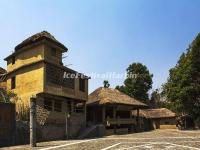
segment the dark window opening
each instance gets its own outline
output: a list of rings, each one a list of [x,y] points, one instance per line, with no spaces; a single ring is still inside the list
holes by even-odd
[[[66,87],[73,89],[75,88],[75,79],[73,78],[64,78],[63,81],[63,86]]]
[[[169,122],[167,121],[164,123],[167,125],[169,125]]]
[[[74,112],[79,113],[83,113],[84,111],[84,107],[83,103],[76,103],[78,104],[74,104]]]
[[[61,112],[62,112],[62,103],[59,101],[55,101],[54,106],[54,111]]]
[[[44,100],[44,109],[49,110],[47,111],[52,111],[53,105],[52,100]]]
[[[56,49],[55,48],[51,48],[51,55],[55,57],[56,57]]]
[[[72,110],[71,103],[72,102],[68,102],[67,108],[68,106],[68,112],[70,112],[70,114]]]
[[[85,80],[81,78],[79,78],[79,90],[83,92],[85,92]]]
[[[12,64],[15,64],[15,57],[13,55],[12,60]]]
[[[16,87],[16,77],[12,77],[11,80],[11,89],[15,89]]]

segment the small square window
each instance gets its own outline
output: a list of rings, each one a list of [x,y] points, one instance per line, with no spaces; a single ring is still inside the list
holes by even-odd
[[[59,101],[55,101],[54,106],[54,111],[61,112],[62,112],[62,103]]]
[[[55,48],[51,48],[51,55],[55,57],[56,57],[56,49]]]
[[[52,100],[44,100],[44,109],[49,110],[47,111],[52,111],[53,105]]]
[[[15,64],[15,57],[13,55],[12,60],[12,64]]]
[[[11,89],[15,89],[16,87],[16,77],[12,77],[11,80]]]
[[[85,80],[81,78],[79,78],[79,90],[83,92],[85,92]]]

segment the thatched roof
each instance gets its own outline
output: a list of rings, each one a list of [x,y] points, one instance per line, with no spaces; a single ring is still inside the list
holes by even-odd
[[[47,31],[43,31],[41,32],[36,34],[26,39],[15,47],[15,50],[17,50],[27,45],[31,44],[40,40],[41,40],[45,39],[55,43],[56,44],[62,48],[63,48],[64,52],[65,51],[69,50],[61,43],[55,39],[55,37],[48,32]]]
[[[170,110],[166,108],[162,108],[158,109],[145,109],[139,110],[139,116],[142,117],[150,119],[163,118],[171,118],[176,116],[176,114]],[[135,111],[136,110],[132,111],[132,114],[135,116],[137,116],[137,112]]]
[[[142,103],[135,99],[123,93],[116,89],[106,88],[101,87],[97,89],[89,95],[89,99],[87,103],[87,105],[96,105],[113,104],[119,104],[124,105],[137,106],[141,108],[147,107],[147,105],[143,103]]]

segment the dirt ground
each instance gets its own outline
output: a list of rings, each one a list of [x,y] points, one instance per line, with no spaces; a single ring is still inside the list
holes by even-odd
[[[157,130],[149,132],[138,133],[123,135],[115,135],[102,138],[95,139],[77,140],[57,141],[38,143],[37,146],[36,150],[147,150],[159,150],[163,149],[168,150],[200,150],[200,131],[180,131],[172,129],[168,130],[164,130]],[[30,149],[28,145],[23,145],[25,146],[18,146],[6,148],[1,148],[0,150],[22,150],[22,149],[26,150]]]

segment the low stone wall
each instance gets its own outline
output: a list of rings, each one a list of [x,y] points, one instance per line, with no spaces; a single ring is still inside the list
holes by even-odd
[[[117,130],[116,128],[116,133],[114,133],[114,129],[106,129],[106,134],[105,135],[107,136],[115,134],[128,134],[128,128],[118,128]]]
[[[128,134],[128,128],[120,128],[116,130],[116,134]]]
[[[18,145],[27,144],[30,142],[30,138],[28,137],[30,137],[29,122],[27,121],[16,121],[16,143],[14,144]]]
[[[58,139],[61,140],[65,138],[65,124],[47,124],[43,125],[37,125],[37,141],[39,142],[43,141],[58,140]]]
[[[99,137],[97,138],[105,136],[106,132],[105,127],[103,124],[97,124],[99,125],[94,125],[87,128],[82,134],[82,135],[79,136],[79,139],[90,138],[95,138]]]
[[[62,139],[66,137],[66,129],[68,125],[68,138],[76,138],[81,131],[81,129],[84,130],[86,122],[85,121],[84,113],[71,113],[69,118],[68,119],[68,124],[66,127],[66,116],[65,112],[63,112],[66,108],[65,103],[63,106],[63,110],[62,112],[48,111],[47,110],[43,108],[43,101],[41,98],[38,102],[37,100],[37,123],[38,123],[37,127],[39,131],[40,135],[37,136],[40,141],[52,140]]]
[[[72,113],[70,118],[69,131],[70,137],[73,138],[77,137],[80,132],[83,132],[86,127],[86,123],[84,118],[84,114],[82,113]]]
[[[176,125],[160,125],[160,129],[177,129]]]

